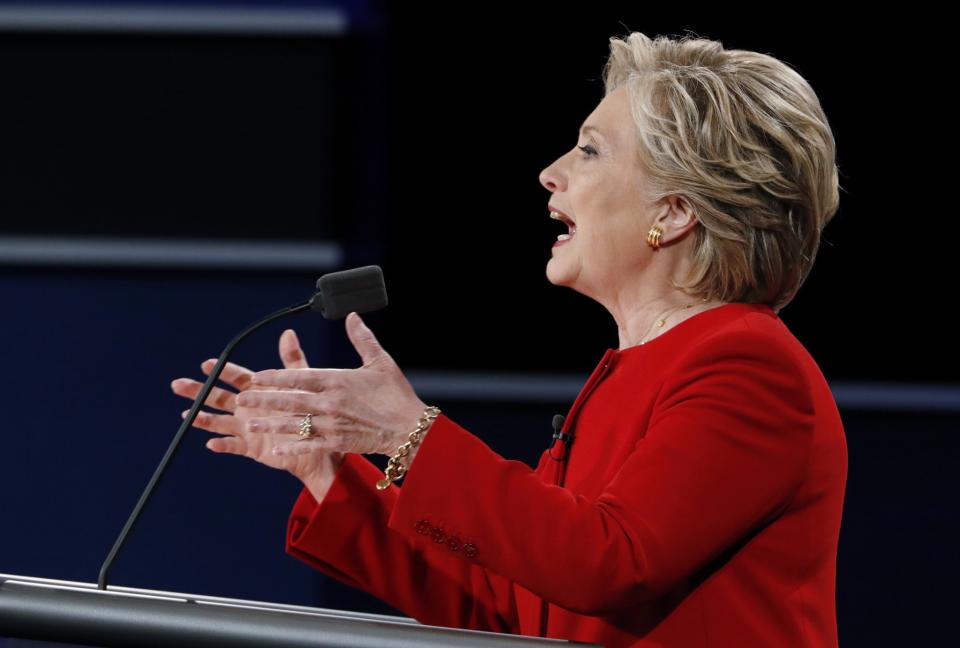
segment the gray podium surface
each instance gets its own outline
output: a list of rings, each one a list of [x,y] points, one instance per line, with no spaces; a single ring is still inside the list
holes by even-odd
[[[408,617],[364,613],[108,585],[103,591],[94,583],[66,581],[0,573],[0,635],[43,642],[65,642],[69,645],[112,646],[232,646],[311,647],[326,646],[379,648],[425,646],[532,646],[541,645],[598,646],[594,644],[499,633],[424,625]]]

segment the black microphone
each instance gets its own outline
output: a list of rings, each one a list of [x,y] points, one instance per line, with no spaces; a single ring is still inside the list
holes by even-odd
[[[553,456],[552,450],[558,439],[565,441],[567,449],[574,438],[572,435],[561,431],[565,418],[563,415],[556,414],[552,420],[552,426],[554,429],[553,439],[548,449],[550,458],[556,461],[562,461],[566,455],[565,451],[564,456],[559,459]]]
[[[341,319],[353,311],[360,313],[383,309],[388,303],[381,267],[370,265],[322,275],[317,282],[315,294],[309,301],[279,310],[254,323],[231,340],[223,351],[169,447],[149,482],[100,570],[98,581],[98,589],[105,590],[108,571],[137,520],[142,509],[179,445],[184,434],[191,426],[236,345],[248,335],[268,323],[281,317],[309,310],[320,312],[327,319]]]

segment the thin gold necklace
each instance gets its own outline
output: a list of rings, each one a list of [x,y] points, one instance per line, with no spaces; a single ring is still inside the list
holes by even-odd
[[[672,312],[671,313],[681,308],[686,309],[692,308],[694,306],[698,304],[695,302],[682,307],[675,307],[671,309],[667,309]],[[663,317],[656,321],[656,326],[659,328],[663,328],[663,327],[669,314],[667,317]],[[645,339],[637,345],[642,345],[651,340]],[[704,297],[700,303],[704,303],[707,301],[707,297]],[[653,327],[652,325],[647,331],[648,333]],[[653,339],[657,336],[655,335],[649,339]]]

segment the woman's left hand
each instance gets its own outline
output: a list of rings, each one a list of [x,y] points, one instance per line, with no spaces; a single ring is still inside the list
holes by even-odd
[[[256,372],[252,377],[251,387],[237,395],[237,405],[260,409],[288,412],[290,415],[252,418],[247,421],[247,428],[251,433],[266,432],[288,436],[290,441],[274,447],[275,454],[299,454],[318,449],[357,453],[393,455],[399,446],[406,442],[427,407],[417,396],[402,371],[355,312],[351,312],[345,320],[348,337],[363,361],[362,367],[354,369],[331,368],[273,369]],[[302,439],[299,434],[300,425],[307,413],[312,414],[311,420],[314,436]],[[275,389],[261,391],[261,386]]]

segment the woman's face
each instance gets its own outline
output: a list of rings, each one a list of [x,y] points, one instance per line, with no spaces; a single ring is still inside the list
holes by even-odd
[[[653,214],[646,213],[643,197],[643,172],[636,155],[635,127],[624,85],[603,99],[585,121],[576,146],[541,172],[539,182],[551,192],[549,204],[575,221],[576,232],[568,242],[553,247],[547,269],[547,277],[553,284],[569,286],[602,302],[619,300],[629,277],[636,278],[649,261],[652,251],[645,242]],[[568,231],[560,222],[555,222],[557,234]]]

